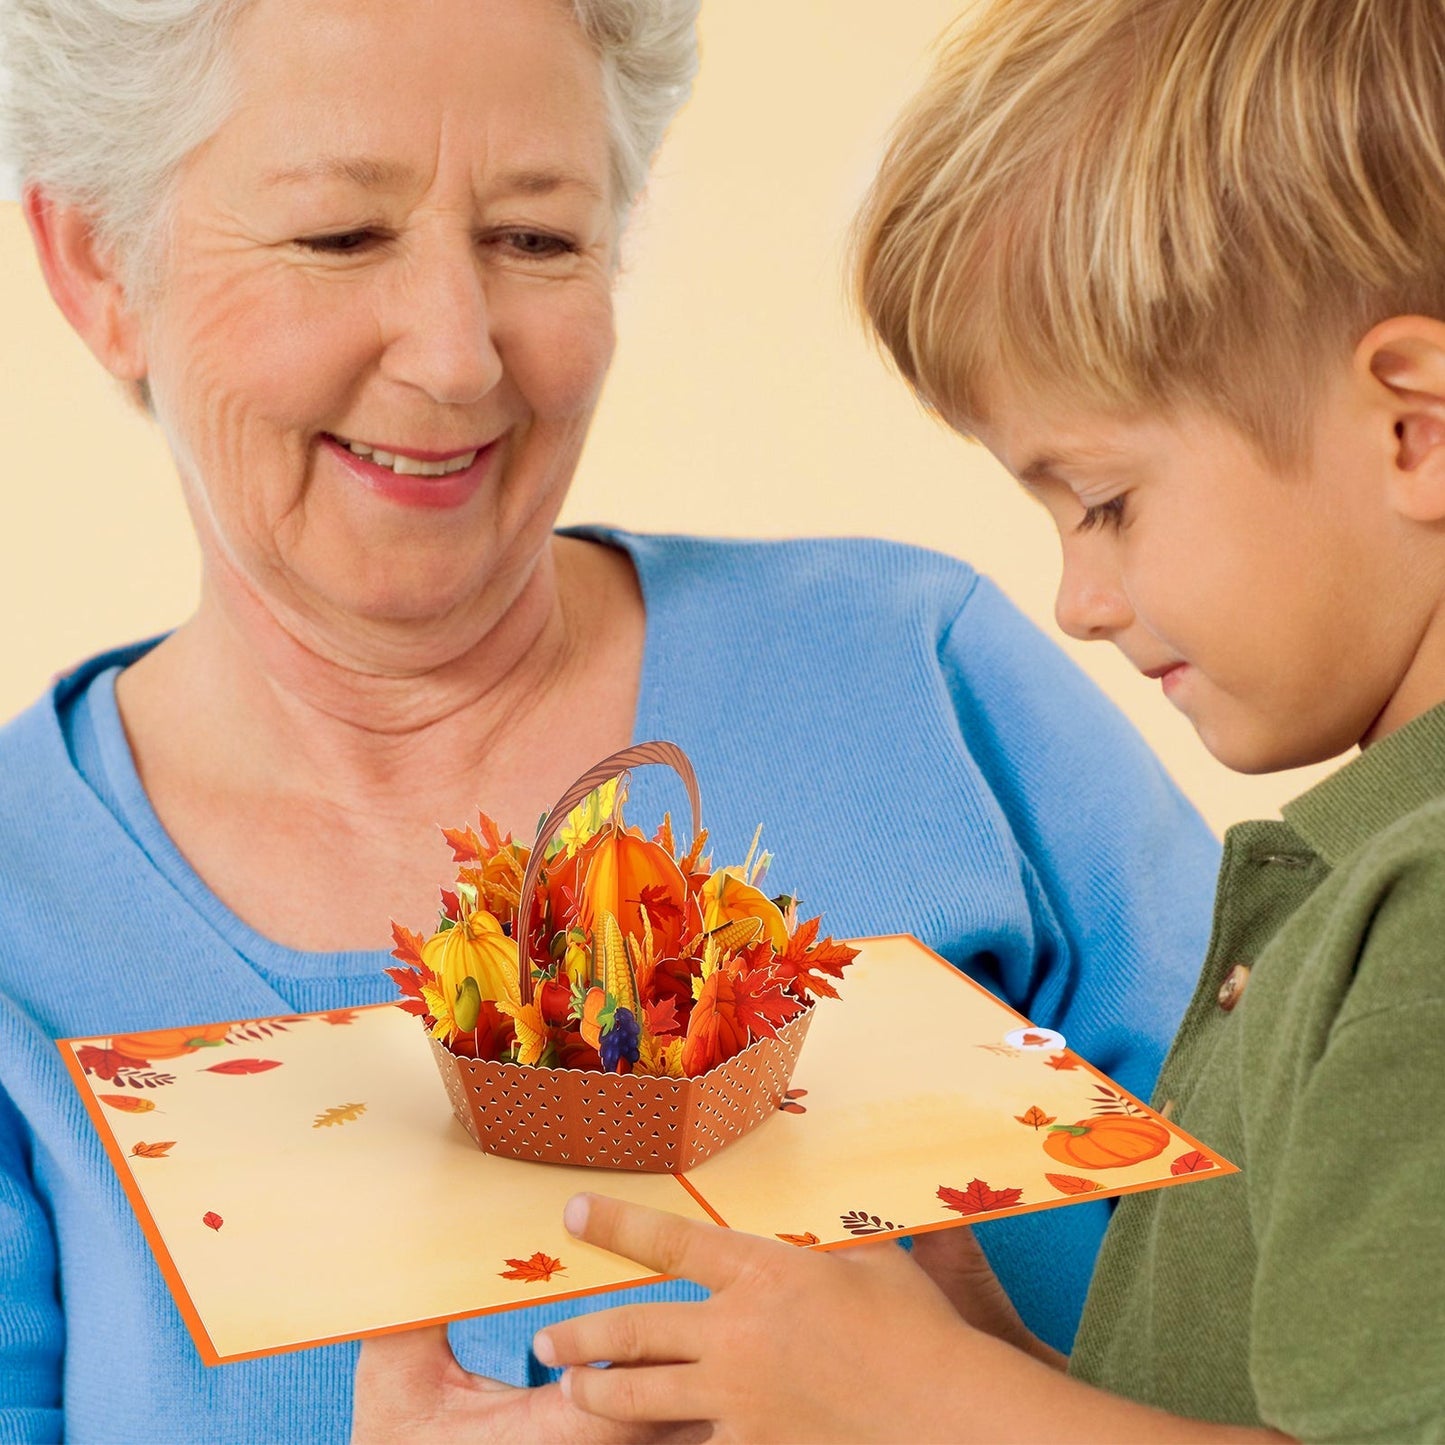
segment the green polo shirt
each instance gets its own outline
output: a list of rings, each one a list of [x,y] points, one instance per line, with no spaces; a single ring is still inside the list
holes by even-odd
[[[1161,1074],[1154,1102],[1178,1125],[1241,1166],[1241,1174],[1125,1197],[1106,1235],[1069,1367],[1076,1377],[1188,1418],[1273,1427],[1304,1441],[1445,1441],[1445,708],[1444,704],[1383,739],[1283,810],[1284,822],[1244,822],[1226,835],[1211,943],[1199,985]]]

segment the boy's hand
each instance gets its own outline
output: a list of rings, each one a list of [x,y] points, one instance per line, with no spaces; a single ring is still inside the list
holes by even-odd
[[[833,1252],[816,1252],[740,1234],[601,1196],[579,1196],[567,1205],[566,1224],[575,1236],[665,1274],[687,1277],[714,1291],[705,1302],[628,1306],[548,1326],[533,1345],[543,1363],[574,1366],[605,1360],[628,1368],[568,1369],[562,1388],[572,1403],[615,1421],[712,1421],[715,1440],[964,1439],[968,1434],[961,1385],[969,1341],[977,1337],[907,1253],[890,1242]]]

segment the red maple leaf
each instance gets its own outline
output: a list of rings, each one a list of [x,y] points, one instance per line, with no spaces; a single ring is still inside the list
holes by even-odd
[[[442,831],[447,844],[453,849],[453,861],[458,863],[477,862],[484,862],[486,857],[481,841],[470,827],[459,829],[450,829],[443,827]]]
[[[460,918],[460,901],[457,892],[444,888],[440,888],[440,898],[443,911],[446,917],[458,922]]]
[[[396,946],[392,951],[392,955],[404,963],[424,967],[421,951],[425,941],[420,935],[409,930],[393,921],[391,927]]]
[[[526,1260],[509,1258],[504,1261],[510,1268],[499,1273],[501,1278],[532,1283],[547,1282],[558,1272],[565,1272],[565,1268],[559,1259],[547,1255],[538,1250]]]
[[[92,1074],[104,1081],[114,1081],[117,1070],[123,1067],[133,1067],[135,1062],[111,1049],[104,1049],[85,1044],[76,1050],[76,1057],[86,1074]]]
[[[281,1066],[281,1061],[254,1059],[230,1059],[209,1067],[202,1071],[226,1075],[237,1076],[259,1073]]]
[[[1198,1150],[1187,1152],[1181,1155],[1171,1163],[1170,1170],[1172,1175],[1181,1175],[1208,1170],[1214,1167],[1214,1161]]]
[[[1007,1208],[1019,1202],[1023,1191],[1019,1188],[993,1189],[981,1179],[973,1179],[963,1191],[941,1186],[937,1192],[937,1197],[944,1203],[945,1207],[962,1215],[972,1215]]]
[[[845,967],[857,956],[858,950],[828,938],[815,943],[821,918],[815,918],[800,925],[789,941],[787,948],[776,960],[774,967],[779,977],[796,991],[809,996],[838,997],[837,991],[822,974],[841,979]]]
[[[734,980],[734,1009],[737,1018],[747,1029],[752,1038],[775,1036],[778,1028],[803,1012],[805,1006],[800,1000],[784,991],[784,981],[771,971],[755,970],[749,973],[739,974]]]
[[[683,916],[682,907],[663,885],[649,884],[642,887],[637,901],[647,912],[654,925],[666,932],[680,926]]]
[[[220,1215],[212,1211],[208,1211],[202,1218],[202,1222],[212,1230],[219,1231],[224,1221]]]
[[[676,1010],[676,998],[670,995],[659,1001],[647,1004],[644,1009],[644,1016],[648,1031],[655,1037],[664,1037],[675,1035],[680,1026]]]

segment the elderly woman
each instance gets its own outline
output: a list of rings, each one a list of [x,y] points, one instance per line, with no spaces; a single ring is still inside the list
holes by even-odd
[[[103,366],[147,405],[168,439],[205,559],[199,609],[167,637],[93,658],[0,734],[0,1440],[340,1440],[350,1427],[357,1346],[330,1347],[208,1370],[202,1366],[52,1044],[53,1038],[339,1007],[384,999],[388,919],[427,917],[448,861],[435,825],[484,808],[520,833],[594,759],[645,735],[677,738],[697,761],[719,856],[740,855],[763,816],[789,885],[825,909],[837,934],[912,931],[1140,1091],[1149,1087],[1202,943],[1215,844],[1123,721],[984,579],[940,556],[880,543],[737,544],[554,528],[613,351],[612,290],[621,225],[695,65],[692,0],[7,0],[8,122],[37,253],[57,305]],[[998,1226],[985,1242],[1031,1327],[1068,1341],[1103,1221],[1083,1206]],[[371,1349],[358,1436],[446,1399],[517,1434],[541,1432],[543,1392],[493,1392],[451,1362]],[[527,1351],[540,1311],[454,1325],[450,1342],[461,1367],[516,1384],[541,1378]],[[670,801],[640,777],[635,816]]]

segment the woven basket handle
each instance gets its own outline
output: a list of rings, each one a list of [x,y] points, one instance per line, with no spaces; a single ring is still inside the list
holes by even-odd
[[[665,741],[651,741],[623,749],[598,762],[572,784],[543,819],[534,842],[521,888],[517,913],[519,990],[523,1003],[530,1003],[533,995],[531,961],[528,955],[530,929],[528,923],[535,887],[543,865],[545,850],[572,810],[596,788],[625,771],[648,764],[662,764],[672,767],[681,778],[686,788],[691,809],[694,836],[701,831],[701,803],[696,774],[686,753],[676,744]]]

